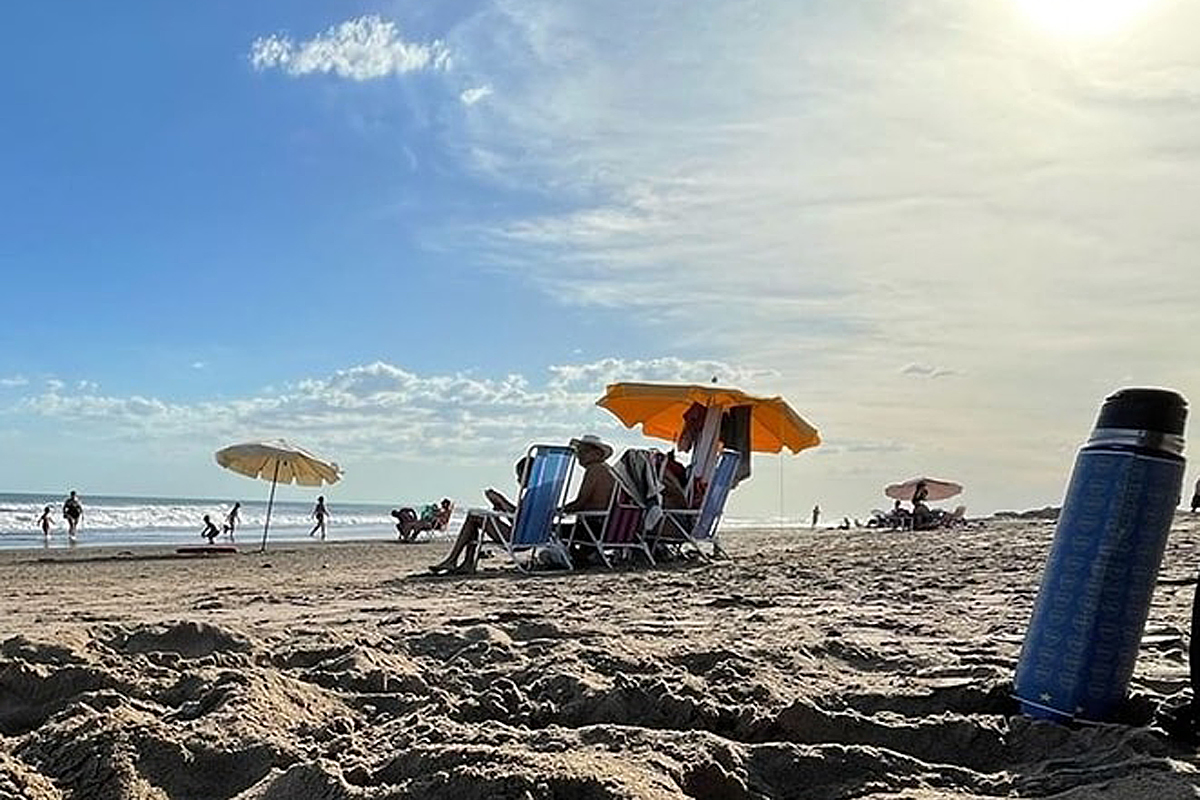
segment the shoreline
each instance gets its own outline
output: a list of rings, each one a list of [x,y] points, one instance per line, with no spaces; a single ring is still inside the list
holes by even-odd
[[[205,546],[203,542],[198,543],[162,544],[153,543],[126,545],[80,545],[73,548],[65,546],[51,549],[27,547],[0,548],[0,566],[11,563],[78,563],[94,561],[131,561],[155,559],[190,560],[201,558],[225,559],[249,556],[269,556],[276,553],[291,554],[302,551],[323,549],[377,547],[393,545],[405,548],[447,546],[451,539],[432,539],[413,542],[404,542],[394,538],[388,539],[380,538],[346,539],[319,541],[284,541],[273,545],[269,540],[266,553],[259,551],[259,542],[249,543],[216,541],[215,546],[234,545],[238,551],[229,553],[189,554],[176,552],[176,548],[197,544]]]

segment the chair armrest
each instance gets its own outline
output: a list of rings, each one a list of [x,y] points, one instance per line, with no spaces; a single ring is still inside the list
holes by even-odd
[[[488,508],[476,507],[467,509],[467,516],[475,516],[493,519],[511,519],[514,515],[509,512],[498,511]]]

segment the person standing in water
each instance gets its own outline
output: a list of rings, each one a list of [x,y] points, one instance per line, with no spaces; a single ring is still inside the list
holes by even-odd
[[[223,528],[224,532],[229,535],[230,541],[234,541],[234,535],[237,524],[240,520],[239,512],[240,508],[240,502],[235,502],[233,506],[226,516],[224,521]]]
[[[1198,479],[1196,483],[1190,505],[1191,512],[1195,513],[1200,506],[1200,479]]]
[[[63,508],[63,515],[68,525],[68,534],[71,539],[75,538],[78,525],[82,515],[82,505],[75,490],[71,490],[68,498],[64,501]]]
[[[42,514],[39,520],[39,524],[44,537],[49,538],[53,521],[51,517],[51,506],[45,506]]]
[[[320,534],[320,539],[325,541],[326,535],[326,522],[328,515],[323,496],[319,496],[316,504],[312,513],[312,517],[317,521],[309,534],[311,536],[316,535],[319,530]]]
[[[819,505],[814,505],[811,514],[811,528],[815,529],[818,523],[820,514],[820,509]]]

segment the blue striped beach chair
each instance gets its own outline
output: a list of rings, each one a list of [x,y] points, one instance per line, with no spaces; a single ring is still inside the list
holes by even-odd
[[[502,542],[506,553],[520,571],[529,572],[541,552],[551,552],[554,560],[567,569],[571,568],[568,550],[557,536],[557,524],[561,515],[560,509],[574,460],[574,451],[570,446],[547,445],[532,445],[529,450],[514,513],[475,509],[469,513],[482,515],[483,519],[475,552],[477,558],[483,544],[489,539]],[[528,554],[524,563],[517,557],[519,553]]]
[[[652,541],[655,548],[661,545],[674,546],[691,546],[706,560],[726,555],[719,545],[718,536],[719,524],[729,492],[732,486],[741,454],[732,450],[723,450],[719,455],[709,484],[698,509],[664,509],[664,524]],[[707,544],[710,552],[705,554],[703,545]]]

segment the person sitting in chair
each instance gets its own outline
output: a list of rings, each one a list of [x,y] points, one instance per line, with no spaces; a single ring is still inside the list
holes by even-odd
[[[912,530],[928,530],[937,527],[937,517],[934,512],[922,501],[914,501],[914,506],[912,514]]]
[[[429,567],[429,572],[436,573],[464,574],[475,571],[476,556],[475,552],[481,530],[487,530],[494,538],[496,534],[491,526],[484,526],[485,518],[482,514],[468,513],[450,551],[443,560]],[[493,511],[511,514],[516,511],[516,505],[501,493],[493,488],[488,488],[483,492]],[[518,484],[523,485],[526,478],[526,469],[529,460],[527,456],[516,462],[515,469]],[[507,538],[512,528],[506,520],[499,520],[495,523],[500,535]]]
[[[584,512],[607,511],[615,488],[615,480],[605,461],[613,454],[613,448],[596,436],[590,434],[570,441],[570,446],[576,451],[576,458],[583,469],[583,477],[576,498],[562,507],[563,512],[569,514]],[[573,541],[571,557],[574,564],[581,565],[593,559],[595,547],[578,540],[574,532],[568,528],[561,533],[564,541]],[[588,520],[582,518],[574,522],[574,526],[590,524]],[[599,526],[593,526],[593,532]]]
[[[588,435],[570,442],[584,468],[584,476],[577,498],[563,506],[562,511],[569,513],[607,509],[613,486],[613,478],[603,462],[613,453],[612,448],[594,436]],[[495,525],[485,525],[486,516],[468,513],[449,554],[443,560],[428,568],[434,573],[467,574],[475,571],[477,546],[481,529],[485,531],[497,544],[504,545],[511,534],[511,526],[506,520],[497,520]],[[517,505],[495,489],[489,488],[484,493],[495,512],[516,513]],[[519,484],[523,486],[527,476],[528,457],[524,457],[516,463],[516,473]]]
[[[443,498],[439,504],[432,504],[425,506],[419,518],[413,508],[407,507],[390,512],[397,520],[396,528],[398,532],[400,541],[413,541],[419,532],[444,530],[450,519],[453,505],[449,498]]]

